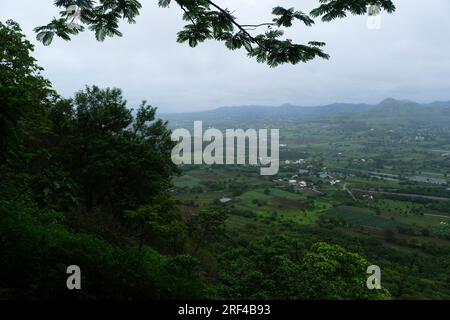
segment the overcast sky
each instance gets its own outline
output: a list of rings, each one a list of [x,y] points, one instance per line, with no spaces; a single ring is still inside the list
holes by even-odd
[[[359,102],[376,103],[388,97],[426,102],[438,100],[450,100],[450,0],[395,0],[397,12],[391,15],[382,14],[382,28],[378,30],[369,30],[366,25],[367,17],[352,17],[327,23],[317,23],[312,29],[299,25],[288,32],[289,38],[302,42],[314,40],[327,42],[326,50],[331,56],[330,61],[318,60],[305,64],[281,66],[273,69],[246,57],[244,52],[228,51],[221,43],[207,42],[194,49],[176,42],[176,34],[184,23],[179,8],[173,5],[168,9],[157,8],[157,0],[140,0],[144,7],[135,25],[123,24],[124,37],[109,39],[102,43],[96,42],[94,35],[88,31],[69,42],[57,39],[48,48],[36,42],[33,28],[47,23],[59,12],[51,0],[0,0],[0,20],[12,19],[20,23],[24,31],[36,46],[35,56],[55,88],[66,97],[72,96],[75,91],[92,84],[122,88],[131,106],[144,99],[164,112],[203,110],[221,106],[244,105],[280,105],[286,103],[298,105],[318,105],[336,102]],[[319,0],[216,0],[220,4],[233,10],[243,24],[256,23],[269,20],[271,8],[277,5],[290,6],[308,12]]]

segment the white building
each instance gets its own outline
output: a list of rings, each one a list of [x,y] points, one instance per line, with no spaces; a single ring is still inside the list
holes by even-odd
[[[233,199],[226,197],[224,197],[219,200],[221,203],[227,203],[231,201]]]

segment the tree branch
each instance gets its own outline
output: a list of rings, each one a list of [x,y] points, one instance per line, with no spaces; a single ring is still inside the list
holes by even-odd
[[[236,22],[235,18],[226,10],[222,8],[213,2],[209,0],[206,0],[207,4],[208,3],[224,14],[232,23],[234,25],[242,32],[249,37],[250,40],[255,43],[262,48],[267,51],[270,52],[270,51],[248,32],[243,26]]]
[[[268,23],[254,24],[240,25],[244,28],[256,28],[264,26],[274,26],[277,24],[272,22],[273,23]]]
[[[194,25],[196,25],[196,23],[193,19],[189,14],[185,7],[181,4],[177,2],[178,3],[180,7],[192,23]]]

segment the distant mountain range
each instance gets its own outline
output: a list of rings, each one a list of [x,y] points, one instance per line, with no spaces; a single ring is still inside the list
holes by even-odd
[[[450,101],[444,102],[435,102],[427,104],[420,104],[412,101],[404,100],[398,100],[390,98],[374,105],[366,104],[337,103],[321,106],[296,106],[287,104],[279,106],[246,106],[222,107],[208,111],[165,114],[159,114],[161,118],[168,120],[171,125],[178,126],[188,122],[192,123],[195,120],[201,120],[208,124],[212,124],[216,125],[232,123],[256,123],[260,124],[268,123],[292,121],[301,121],[317,119],[337,118],[342,120],[354,118],[360,120],[368,119],[386,121],[396,121],[400,123],[403,121],[418,121],[442,123],[450,125]]]

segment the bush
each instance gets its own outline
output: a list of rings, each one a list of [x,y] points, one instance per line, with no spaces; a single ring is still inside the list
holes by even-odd
[[[73,298],[86,299],[192,299],[215,297],[214,289],[203,282],[198,275],[198,262],[189,256],[166,257],[147,247],[143,254],[139,254],[138,250],[129,246],[115,246],[95,236],[79,233],[73,233],[59,222],[61,215],[54,212],[40,210],[25,200],[19,202],[8,201],[0,199],[0,250],[1,254],[0,285],[0,299],[24,298],[29,299],[69,299]],[[80,265],[82,276],[82,290],[69,291],[66,287],[66,268],[70,265]]]

